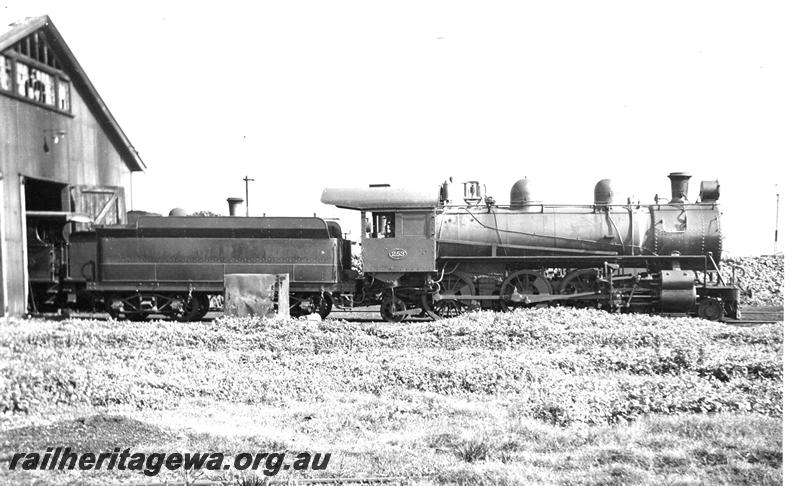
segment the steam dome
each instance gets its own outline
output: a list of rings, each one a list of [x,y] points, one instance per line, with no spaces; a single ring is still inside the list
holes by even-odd
[[[510,204],[513,209],[521,209],[532,205],[533,201],[533,192],[532,183],[526,178],[519,180],[512,186],[510,193]]]

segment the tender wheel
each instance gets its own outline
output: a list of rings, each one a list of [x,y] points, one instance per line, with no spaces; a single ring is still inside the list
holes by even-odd
[[[552,294],[552,287],[550,283],[541,273],[530,270],[522,270],[513,273],[502,283],[500,291],[500,297],[501,308],[505,311],[520,307],[530,308],[531,307],[544,307],[548,305],[547,303],[532,303],[526,302],[526,296],[533,295]]]
[[[331,296],[328,292],[322,294],[321,298],[318,296],[314,298],[314,303],[317,308],[316,312],[320,315],[321,319],[325,319],[329,315],[332,310],[333,306],[333,300]]]
[[[184,297],[182,300],[182,305],[177,309],[170,313],[170,317],[181,322],[196,321],[201,319],[208,310],[209,304],[207,296],[203,294],[192,294],[192,297]]]
[[[328,316],[332,309],[333,305],[333,300],[330,294],[326,292],[321,296],[318,294],[294,294],[290,293],[289,298],[289,315],[295,318],[307,316],[313,313],[319,314],[322,319]]]
[[[407,309],[405,302],[395,296],[388,295],[382,301],[380,309],[380,314],[384,321],[389,322],[400,322],[405,320],[408,316],[404,313]]]
[[[151,311],[142,309],[141,300],[141,296],[138,295],[132,296],[113,295],[105,297],[105,306],[106,310],[112,318],[120,320],[122,319],[134,322],[138,322],[145,321],[148,317]]]
[[[210,301],[208,295],[204,294],[199,294],[198,297],[200,301],[201,306],[199,314],[195,320],[201,320],[207,314],[210,309]]]
[[[596,292],[599,288],[597,280],[597,270],[590,268],[575,270],[567,274],[560,284],[559,293],[565,295],[589,292]],[[578,307],[585,306],[591,306],[594,301],[582,300],[575,300],[571,301],[567,300],[561,302]]]
[[[120,320],[121,316],[120,312],[114,309],[108,308],[106,308],[106,311],[112,319],[116,320]]]
[[[434,302],[432,296],[422,297],[421,302],[423,307],[430,317],[434,319],[438,319],[458,316],[466,312],[477,309],[479,306],[476,300],[447,299],[446,296],[466,296],[475,295],[475,289],[469,277],[463,274],[453,273],[455,274],[446,275],[439,284],[440,288],[439,293],[442,299]]]
[[[698,316],[701,318],[712,321],[721,321],[724,315],[724,310],[723,303],[716,299],[707,298],[700,301],[698,308]]]
[[[290,294],[289,299],[289,304],[290,306],[289,313],[291,317],[300,317],[307,314],[306,310],[301,306],[303,299],[299,297]]]
[[[119,320],[124,317],[123,316],[119,305],[119,301],[122,301],[121,297],[115,295],[111,296],[107,295],[104,298],[104,302],[103,306],[105,310],[110,316],[112,319]]]

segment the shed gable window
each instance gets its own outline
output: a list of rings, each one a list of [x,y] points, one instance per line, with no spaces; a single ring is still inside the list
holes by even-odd
[[[11,60],[5,56],[0,54],[0,89],[7,91],[12,91],[12,73]]]
[[[13,94],[20,98],[67,113],[71,112],[71,85],[69,79],[61,70],[61,64],[48,45],[43,34],[37,32],[20,41],[6,51],[0,54],[0,93],[4,92]]]
[[[52,75],[29,66],[21,62],[17,62],[17,91],[19,95],[34,101],[52,106],[56,105],[55,94],[55,83]]]
[[[70,94],[71,90],[69,82],[59,78],[58,84],[58,88],[57,93],[58,98],[57,107],[61,110],[66,112],[70,112],[71,108],[70,99]]]

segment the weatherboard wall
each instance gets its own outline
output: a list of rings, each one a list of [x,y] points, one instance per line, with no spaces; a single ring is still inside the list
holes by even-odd
[[[0,171],[2,175],[2,218],[4,246],[0,249],[4,284],[0,289],[0,311],[10,315],[21,315],[26,312],[25,293],[26,282],[23,258],[24,234],[23,199],[20,184],[20,177],[36,178],[71,185],[122,186],[129,195],[130,170],[98,121],[76,89],[72,91],[72,114],[68,115],[0,93]],[[53,135],[64,131],[58,143],[54,143]]]

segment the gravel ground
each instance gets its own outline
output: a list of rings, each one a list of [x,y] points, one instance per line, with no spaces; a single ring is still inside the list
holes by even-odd
[[[784,255],[768,255],[755,257],[731,257],[723,260],[721,270],[726,280],[731,282],[735,270],[736,274],[736,283],[742,290],[740,297],[740,305],[761,306],[783,306],[784,302],[783,290],[784,286]]]

